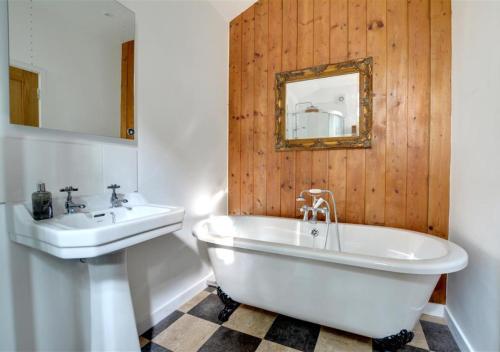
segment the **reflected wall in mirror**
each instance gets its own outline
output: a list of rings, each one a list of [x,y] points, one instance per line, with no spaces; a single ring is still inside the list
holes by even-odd
[[[8,0],[9,15],[10,93],[10,123],[15,124],[120,138],[134,139],[134,60],[135,18],[133,12],[114,0],[89,1],[75,0]]]
[[[371,143],[372,107],[372,58],[365,58],[341,63],[318,66],[301,70],[278,73],[276,77],[276,90],[277,94],[276,113],[276,150],[305,149],[353,148],[369,148]]]

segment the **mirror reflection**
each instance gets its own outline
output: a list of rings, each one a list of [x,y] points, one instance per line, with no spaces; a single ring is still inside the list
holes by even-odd
[[[373,60],[370,56],[349,61],[322,65],[277,73],[275,79],[276,94],[275,107],[276,128],[275,133],[275,147],[277,151],[296,150],[308,150],[358,148],[370,148],[372,133],[372,115],[373,97],[372,84]]]
[[[134,138],[134,49],[135,27],[134,14],[115,0],[89,1],[65,0],[9,0],[10,104],[10,122],[15,124],[130,139]]]
[[[334,137],[357,136],[359,129],[359,72],[343,75],[286,83],[286,139],[294,139],[325,138]]]

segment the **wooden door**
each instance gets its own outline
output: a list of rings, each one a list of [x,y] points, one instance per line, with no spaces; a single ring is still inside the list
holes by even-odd
[[[121,138],[134,140],[134,63],[134,40],[122,43],[122,53],[121,76],[121,123],[120,134]]]
[[[29,126],[39,127],[39,93],[38,95],[39,82],[38,73],[32,72],[20,68],[9,66],[10,88],[10,123]]]

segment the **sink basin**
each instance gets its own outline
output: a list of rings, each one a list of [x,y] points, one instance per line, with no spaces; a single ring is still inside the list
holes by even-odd
[[[107,208],[71,214],[60,214],[51,219],[39,221],[33,220],[27,204],[21,203],[10,206],[14,219],[10,234],[12,240],[21,244],[35,248],[60,258],[68,259],[77,258],[90,258],[102,255],[128,247],[177,230],[181,229],[184,216],[184,208],[151,204],[146,203],[142,197],[134,195],[136,202],[119,208]]]
[[[28,203],[9,204],[9,235],[13,241],[34,248],[63,259],[81,259],[88,266],[89,278],[90,312],[90,351],[140,351],[127,271],[127,248],[131,246],[181,229],[185,210],[181,207],[150,204],[138,193],[124,195],[128,202],[123,207],[109,208],[109,197],[102,196],[82,198],[78,200],[86,203],[86,211],[72,214],[62,214],[61,199],[54,199],[55,218],[39,221],[33,220]]]
[[[175,208],[163,206],[147,205],[140,205],[132,207],[124,207],[100,210],[84,213],[79,213],[68,215],[61,215],[57,216],[53,219],[48,220],[47,222],[52,222],[55,226],[59,226],[64,229],[92,229],[101,228],[106,226],[121,225],[130,220],[139,220],[141,218],[164,214]]]

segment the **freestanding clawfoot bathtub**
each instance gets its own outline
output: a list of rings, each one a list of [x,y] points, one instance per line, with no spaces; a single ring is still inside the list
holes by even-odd
[[[217,216],[198,222],[193,229],[194,236],[207,243],[209,255],[218,285],[232,300],[300,319],[378,339],[397,334],[404,329],[411,331],[425,306],[441,274],[461,270],[467,265],[468,255],[462,248],[448,241],[416,232],[386,227],[346,224],[339,224],[340,242],[343,251],[339,253],[335,226],[330,226],[327,239],[325,223],[314,223],[291,219],[255,216]]]

